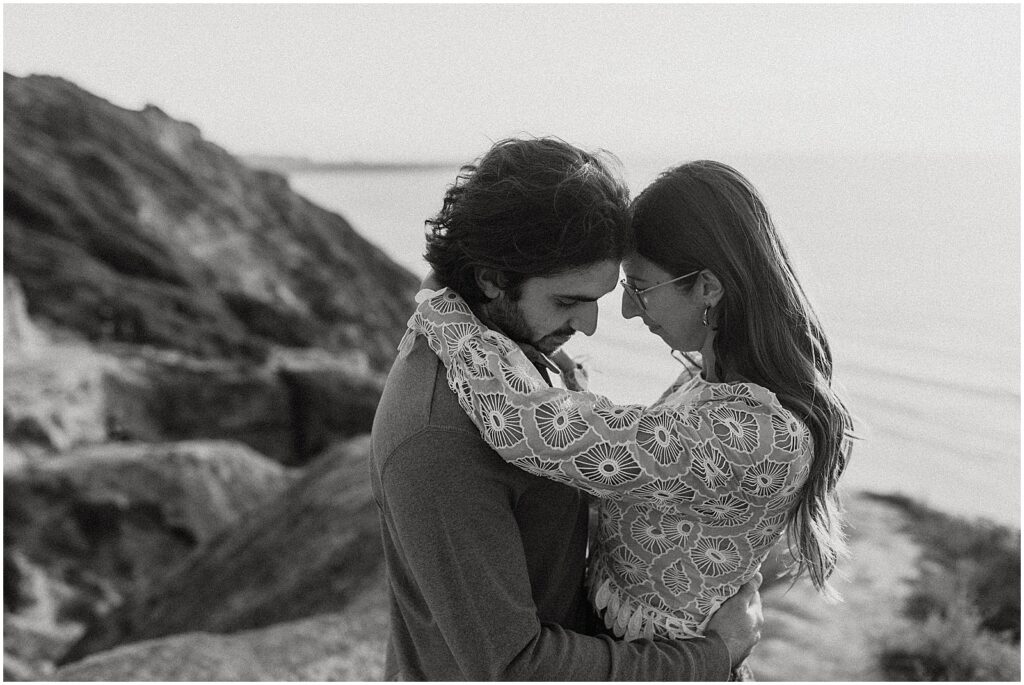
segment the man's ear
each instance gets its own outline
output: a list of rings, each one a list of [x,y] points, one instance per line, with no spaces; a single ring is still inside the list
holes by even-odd
[[[475,275],[476,284],[488,299],[495,299],[503,294],[504,290],[507,286],[507,282],[503,274],[493,269],[485,268],[476,268]]]
[[[697,285],[699,289],[701,301],[713,307],[717,305],[724,295],[724,286],[716,275],[709,270],[703,270],[700,275]]]

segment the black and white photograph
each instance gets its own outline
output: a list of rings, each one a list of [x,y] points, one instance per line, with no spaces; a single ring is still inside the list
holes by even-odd
[[[4,679],[10,681],[780,681],[1020,681],[1021,355],[1021,4],[191,3],[6,3],[3,8],[3,131]]]

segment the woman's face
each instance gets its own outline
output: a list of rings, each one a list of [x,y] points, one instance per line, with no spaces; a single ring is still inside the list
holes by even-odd
[[[686,279],[679,284],[671,283],[652,290],[640,296],[646,302],[646,311],[627,288],[622,297],[622,314],[624,318],[640,317],[651,332],[658,336],[673,349],[683,352],[702,351],[709,329],[702,324],[702,315],[705,307],[701,292],[701,275],[693,279]],[[622,260],[622,267],[626,282],[641,291],[671,280],[674,276],[641,255],[633,253]]]

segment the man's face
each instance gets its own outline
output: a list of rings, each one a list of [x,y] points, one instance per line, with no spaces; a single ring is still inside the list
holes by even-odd
[[[608,260],[551,276],[529,278],[522,285],[519,299],[513,302],[503,293],[482,308],[490,322],[516,342],[530,344],[545,354],[550,354],[559,348],[577,331],[591,336],[596,329],[598,314],[597,300],[616,286],[620,267],[616,261]]]

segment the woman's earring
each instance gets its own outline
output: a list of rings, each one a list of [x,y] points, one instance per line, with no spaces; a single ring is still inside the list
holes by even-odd
[[[702,316],[702,323],[704,327],[709,327],[710,325],[708,318],[708,316],[711,306],[707,305],[704,310]]]

